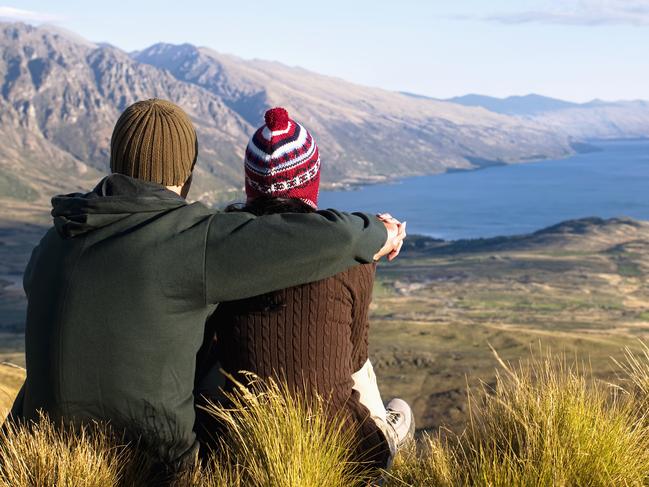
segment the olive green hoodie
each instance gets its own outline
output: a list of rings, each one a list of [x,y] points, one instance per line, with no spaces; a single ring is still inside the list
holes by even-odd
[[[358,263],[370,262],[386,240],[385,226],[374,217],[362,214],[346,214],[331,210],[308,214],[281,214],[258,217],[245,213],[220,213],[197,203],[190,204],[162,186],[115,174],[103,179],[91,193],[54,197],[52,214],[55,223],[32,253],[23,281],[28,300],[26,331],[27,379],[13,410],[15,416],[34,420],[41,409],[55,419],[73,420],[106,419],[153,444],[162,461],[175,462],[195,446],[193,396],[196,354],[202,342],[205,320],[219,301],[239,299],[328,277]]]

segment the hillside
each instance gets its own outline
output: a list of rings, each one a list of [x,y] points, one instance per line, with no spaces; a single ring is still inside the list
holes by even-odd
[[[475,94],[471,94],[452,98],[446,100],[448,101],[466,106],[483,107],[493,112],[511,115],[534,115],[545,112],[571,108],[579,106],[578,104],[543,96],[532,94],[521,96],[512,96],[505,98],[499,98]]]
[[[543,346],[587,362],[597,376],[609,380],[614,378],[611,356],[618,356],[623,346],[637,346],[639,340],[649,340],[649,223],[626,219],[591,218],[564,222],[532,234],[522,236],[447,242],[421,237],[410,238],[404,247],[401,257],[392,264],[380,266],[372,313],[371,352],[383,392],[388,396],[398,394],[412,401],[420,426],[434,428],[443,425],[460,431],[466,418],[466,385],[484,381],[493,384],[494,366],[490,345],[506,360],[516,360]]]
[[[515,360],[526,355],[541,342],[556,351],[589,360],[597,377],[610,378],[612,367],[610,356],[619,355],[622,346],[636,346],[639,339],[649,340],[649,223],[626,219],[605,220],[593,218],[564,222],[529,235],[449,242],[414,236],[409,239],[396,262],[379,265],[371,313],[370,349],[384,397],[401,396],[412,402],[420,426],[427,429],[443,425],[460,430],[467,415],[465,388],[468,376],[472,384],[482,380],[492,383],[495,364],[488,344],[493,345],[506,360]],[[21,275],[32,248],[43,232],[43,227],[5,222],[0,227],[0,359],[22,364],[25,301],[21,285]],[[0,383],[16,384],[15,369],[7,369]]]
[[[480,95],[468,95],[449,99],[448,101],[471,107],[482,107],[494,112],[520,117],[525,120],[536,122],[549,129],[580,139],[649,138],[649,102],[640,100],[611,102],[596,100],[586,103],[573,103],[533,94],[524,96],[513,96],[505,98],[498,98]]]
[[[86,187],[107,169],[110,132],[120,112],[135,100],[153,97],[168,98],[184,107],[196,124],[200,148],[198,185],[191,196],[208,201],[227,199],[227,191],[241,188],[241,160],[248,136],[259,123],[264,110],[272,105],[285,105],[316,134],[324,160],[323,175],[325,184],[364,182],[400,176],[440,172],[450,168],[470,168],[472,159],[496,160],[509,163],[572,154],[571,141],[534,123],[472,107],[433,100],[417,100],[402,94],[364,87],[273,62],[241,59],[186,44],[179,46],[160,44],[130,55],[112,46],[95,44],[61,30],[15,23],[0,23],[0,134],[5,142],[0,147],[0,195],[11,210],[46,202],[52,193]]]
[[[354,85],[343,80],[320,75],[274,62],[241,59],[219,53],[210,49],[184,45],[158,44],[132,55],[139,61],[169,70],[178,79],[198,85],[223,98],[225,103],[253,124],[257,123],[266,107],[284,103],[292,113],[298,113],[315,134],[329,165],[328,177],[335,179],[369,180],[376,178],[438,172],[450,167],[471,167],[469,161],[474,158],[512,162],[571,152],[567,142],[532,124],[524,124],[503,116],[434,100],[421,102],[397,93]]]
[[[246,138],[248,126],[237,114],[224,105],[223,101],[198,87],[180,82],[168,73],[134,61],[126,53],[109,46],[97,46],[47,29],[18,24],[0,24],[0,45],[3,49],[0,64],[0,82],[2,87],[0,131],[7,142],[0,147],[0,161],[4,177],[34,191],[45,201],[54,193],[88,186],[107,170],[110,136],[114,123],[122,110],[134,100],[155,97],[171,99],[184,107],[193,118],[201,143],[201,174],[198,192],[221,190],[233,187],[232,182],[240,175],[235,168],[242,154],[241,141]],[[219,177],[208,177],[211,172],[219,173]],[[13,200],[24,199],[14,194]]]
[[[405,247],[411,255],[424,256],[447,255],[455,255],[467,253],[494,252],[514,252],[538,250],[560,252],[576,252],[601,251],[623,243],[635,241],[649,241],[649,223],[628,218],[617,218],[605,219],[592,217],[567,221],[542,229],[530,234],[513,236],[447,241],[426,237],[416,236],[405,243]]]

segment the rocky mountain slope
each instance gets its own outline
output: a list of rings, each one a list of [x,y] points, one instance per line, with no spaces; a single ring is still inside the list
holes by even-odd
[[[221,99],[196,86],[180,82],[166,72],[135,61],[122,51],[109,46],[98,46],[48,30],[20,24],[3,24],[0,30],[2,57],[0,61],[1,106],[0,131],[9,142],[0,147],[2,173],[41,193],[87,186],[86,180],[94,180],[108,168],[109,142],[112,126],[122,110],[135,100],[154,97],[171,99],[184,107],[192,116],[201,141],[201,167],[203,172],[219,173],[219,177],[207,178],[212,189],[220,190],[231,186],[239,172],[234,169],[242,154],[241,141],[246,139],[248,126],[238,114],[227,107]]]
[[[451,168],[471,168],[472,160],[485,159],[510,163],[548,157],[561,157],[572,153],[570,137],[547,130],[538,124],[485,110],[434,100],[417,100],[406,95],[365,87],[272,62],[244,60],[185,44],[180,46],[160,44],[130,55],[112,46],[95,44],[57,29],[0,22],[0,134],[5,142],[0,146],[0,196],[11,197],[14,205],[45,201],[52,192],[72,190],[90,185],[107,168],[110,134],[116,118],[127,105],[139,99],[154,97],[168,98],[184,107],[196,124],[200,144],[198,186],[191,196],[211,201],[223,197],[224,191],[241,189],[241,162],[247,138],[260,122],[264,109],[274,105],[286,105],[314,133],[322,150],[324,183],[365,182],[398,176],[439,172]]]
[[[558,137],[533,124],[525,123],[501,115],[434,100],[419,101],[398,93],[355,85],[342,80],[312,73],[302,69],[285,66],[279,63],[255,60],[249,61],[217,53],[210,49],[184,45],[157,44],[133,55],[136,60],[168,70],[179,79],[202,87],[219,96],[251,124],[257,124],[266,108],[280,104],[285,105],[315,133],[326,162],[328,180],[359,180],[436,172],[452,167],[470,167],[472,158],[512,162],[570,153],[568,138]]]

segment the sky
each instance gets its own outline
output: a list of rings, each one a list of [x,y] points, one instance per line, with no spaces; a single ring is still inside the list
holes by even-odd
[[[456,0],[452,1],[376,0],[278,1],[116,0],[97,2],[86,0],[23,0],[7,3],[0,0],[0,19],[39,23],[52,23],[73,31],[92,41],[107,42],[128,51],[141,49],[158,42],[190,43],[246,58],[274,60],[366,85],[442,98],[477,93],[501,97],[534,93],[580,102],[596,99],[649,99],[649,0]]]

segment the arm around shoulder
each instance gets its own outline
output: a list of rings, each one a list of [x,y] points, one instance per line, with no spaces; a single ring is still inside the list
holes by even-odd
[[[372,262],[373,257],[386,241],[387,233],[384,224],[374,216],[361,213],[348,214],[334,210],[326,210],[308,214],[286,213],[258,217],[245,213],[216,213],[211,220],[206,241],[205,282],[206,300],[211,303],[248,297],[328,277],[357,264]]]

